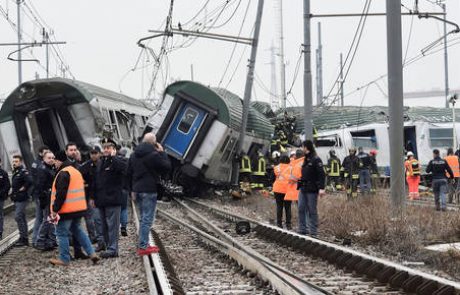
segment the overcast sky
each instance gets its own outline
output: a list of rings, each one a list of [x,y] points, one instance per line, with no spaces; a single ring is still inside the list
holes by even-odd
[[[137,40],[149,35],[148,30],[162,28],[169,8],[169,0],[138,0],[134,1],[104,0],[91,1],[49,0],[24,0],[27,6],[23,6],[24,41],[41,41],[40,27],[32,22],[33,17],[29,9],[38,11],[44,22],[54,30],[54,40],[68,42],[60,48],[73,76],[77,79],[123,93],[136,98],[145,98],[148,92],[153,70],[151,56],[136,45]],[[221,85],[242,96],[246,77],[246,67],[250,47],[238,45],[230,62],[229,58],[233,48],[233,43],[204,39],[198,39],[189,47],[175,50],[167,55],[169,63],[163,62],[154,94],[158,96],[166,84],[174,80],[191,78],[191,64],[194,69],[194,79],[206,85],[218,86],[222,78]],[[346,95],[387,72],[385,17],[368,17],[359,47],[345,84]],[[219,27],[236,10],[234,17],[224,26],[209,30],[214,33],[237,35],[249,0],[242,0],[238,8],[239,0],[231,0],[217,21],[209,16],[227,1],[221,0],[175,0],[172,23],[175,27],[180,21],[184,29],[194,28],[196,21]],[[339,54],[347,52],[360,18],[313,18],[312,23],[312,50],[317,46],[317,22],[322,21],[324,95],[330,91],[339,69]],[[256,69],[258,77],[254,93],[257,100],[268,101],[271,87],[271,45],[278,45],[277,28],[278,19],[275,7],[278,0],[266,0],[265,4]],[[412,64],[404,70],[404,91],[420,91],[444,88],[444,62],[443,51],[439,51]],[[298,0],[283,1],[287,89],[291,86],[294,80],[295,65],[299,57],[299,48],[303,41],[302,1]],[[437,20],[403,16],[403,54],[409,59],[420,54],[420,50],[442,35],[442,23]],[[384,95],[387,91],[386,78],[378,82],[346,96],[345,103],[349,105],[388,105]],[[0,99],[17,87],[17,63],[7,60],[7,56],[15,47],[0,47]],[[365,0],[312,0],[312,14],[362,12]],[[459,36],[451,35],[449,53],[450,89],[460,89],[460,66]],[[41,62],[23,62],[23,81],[34,79],[36,75],[45,78],[45,49],[40,47],[33,49],[33,55]],[[287,105],[294,106],[303,104],[303,60]],[[16,42],[16,33],[0,10],[0,42]],[[249,37],[254,24],[257,0],[249,3],[248,14],[242,30],[242,36]],[[460,2],[453,0],[447,0],[448,19],[460,24]],[[0,5],[12,23],[16,23],[16,0],[0,0]],[[443,106],[443,98],[405,100],[407,105]],[[385,0],[373,0],[369,12],[385,12]],[[424,0],[420,0],[420,11],[440,11],[439,7]],[[150,41],[149,45],[157,55],[161,45],[161,38]],[[52,57],[50,69],[51,76],[60,75],[59,67]],[[170,43],[178,46],[188,39],[175,35]],[[206,2],[210,2],[193,21],[188,22],[203,6]],[[411,9],[415,1],[405,0],[402,4]],[[313,54],[313,83],[315,84],[315,58]],[[32,58],[31,53],[26,50],[23,58]],[[408,43],[411,21],[412,25],[411,37]],[[223,77],[227,63],[230,67]],[[139,57],[136,69],[132,71]],[[316,91],[314,87],[314,97],[316,101]]]

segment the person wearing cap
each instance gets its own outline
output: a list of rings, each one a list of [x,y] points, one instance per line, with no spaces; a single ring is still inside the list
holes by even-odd
[[[420,165],[418,161],[415,157],[413,153],[414,152],[409,151],[408,153],[407,151],[407,159],[404,164],[406,173],[406,180],[408,184],[409,196],[409,200],[419,199],[419,195],[420,171]]]
[[[120,232],[122,236],[127,236],[128,234],[127,230],[128,220],[128,205],[129,189],[126,177],[123,177],[122,201],[120,219]],[[119,148],[116,156],[127,164],[128,158],[126,157],[127,153],[127,149],[125,148]]]
[[[170,161],[162,146],[156,140],[156,136],[152,133],[146,133],[143,138],[142,143],[137,146],[129,159],[127,173],[128,185],[130,189],[133,199],[135,199],[141,214],[137,255],[148,255],[159,251],[158,247],[153,245],[149,245],[149,235],[154,219],[157,200],[158,183],[161,176],[167,176],[171,170],[172,166]]]
[[[344,158],[342,165],[343,174],[345,181],[348,201],[349,200],[356,198],[358,194],[357,190],[359,178],[359,174],[360,160],[356,155],[356,149],[352,147],[353,148],[349,148],[349,155]]]
[[[50,220],[57,222],[56,227],[56,236],[58,241],[59,257],[50,259],[50,263],[57,266],[67,266],[71,261],[69,241],[72,236],[82,247],[93,263],[97,263],[100,258],[96,255],[89,238],[83,230],[81,226],[81,219],[85,215],[87,208],[87,204],[85,194],[83,177],[76,167],[76,163],[69,160],[65,151],[59,151],[55,156],[55,166],[58,170],[52,186],[50,206]]]
[[[447,178],[454,179],[454,174],[452,170],[446,161],[440,157],[440,153],[438,149],[433,149],[433,159],[429,163],[425,171],[432,174],[432,187],[435,199],[435,207],[437,211],[446,211],[446,202],[447,182]]]
[[[453,148],[448,148],[447,152],[447,156],[445,158],[446,161],[452,170],[454,174],[454,179],[450,179],[448,183],[448,203],[452,203],[455,195],[455,198],[458,205],[459,196],[458,189],[460,177],[460,166],[459,157],[455,155],[454,156]]]
[[[2,239],[3,233],[3,217],[4,219],[3,213],[4,201],[7,199],[9,191],[11,187],[11,185],[8,174],[1,166],[1,158],[0,161],[0,240]]]
[[[99,146],[94,146],[90,151],[90,159],[82,164],[79,169],[82,174],[85,184],[85,195],[88,203],[93,198],[94,192],[94,181],[96,174],[97,164],[100,158],[101,150]],[[88,209],[85,215],[85,220],[87,231],[92,242],[97,241],[98,245],[96,252],[101,251],[104,247],[104,241],[102,231],[102,225],[99,214],[98,209],[88,205]]]
[[[123,191],[123,180],[127,165],[125,161],[116,156],[116,142],[109,138],[106,138],[102,140],[103,154],[97,165],[94,190],[94,204],[99,210],[102,223],[102,230],[104,237],[104,241],[107,248],[101,255],[102,258],[107,258],[118,257],[118,248],[120,225],[121,206],[123,202],[122,189]]]

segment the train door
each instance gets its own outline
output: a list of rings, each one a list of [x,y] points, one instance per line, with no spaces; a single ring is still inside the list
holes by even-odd
[[[166,151],[171,152],[180,157],[184,158],[190,146],[197,134],[206,116],[206,112],[203,110],[190,103],[184,103],[179,109],[178,115],[176,116],[167,133],[163,142]]]
[[[408,127],[404,127],[404,147],[406,151],[406,152],[411,151],[412,151],[417,159],[418,159],[417,152],[417,144],[416,131],[416,127],[414,126],[406,126]]]
[[[63,149],[67,141],[67,137],[62,123],[60,118],[54,109],[47,109],[29,113],[27,116],[27,121],[30,132],[33,135],[28,137],[32,139],[32,147],[35,154],[37,153],[40,146],[44,145],[48,146],[51,150],[56,151]]]

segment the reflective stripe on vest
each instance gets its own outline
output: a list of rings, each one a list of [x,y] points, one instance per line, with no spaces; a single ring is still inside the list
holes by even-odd
[[[340,176],[340,168],[339,170],[340,165],[338,160],[331,160],[331,165],[328,167],[329,171],[329,176]]]
[[[276,166],[275,165],[274,171],[276,178],[275,182],[274,180],[272,191],[276,193],[285,194],[287,191],[287,189],[289,182],[290,169],[289,164],[285,164],[283,163]]]
[[[264,158],[262,157],[258,159],[258,167],[257,171],[255,171],[254,170],[253,175],[258,176],[265,176],[266,174],[266,162]]]
[[[250,159],[248,156],[243,156],[241,160],[240,174],[241,173],[249,173],[251,172],[251,168]]]
[[[459,159],[457,156],[453,155],[449,156],[448,155],[445,159],[452,170],[454,174],[454,177],[460,177],[460,170],[459,163]],[[447,173],[446,174],[447,176]]]
[[[52,186],[50,209],[52,210],[56,197],[56,180],[59,174],[63,171],[69,173],[70,179],[68,188],[65,200],[58,213],[71,213],[83,211],[87,209],[87,204],[85,194],[84,185],[84,181],[81,173],[77,169],[72,166],[69,166],[64,168],[57,174]]]

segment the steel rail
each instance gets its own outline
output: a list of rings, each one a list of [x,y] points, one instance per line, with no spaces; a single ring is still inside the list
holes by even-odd
[[[142,256],[142,258],[147,277],[147,281],[149,288],[149,295],[172,295],[173,293],[170,283],[160,258],[159,254],[151,254]],[[133,217],[135,224],[137,232],[139,232],[139,220],[134,200],[132,202],[132,207]],[[149,243],[154,246],[154,241],[151,233],[149,233]]]
[[[6,214],[10,213],[10,212],[14,211],[14,203],[11,203],[9,204],[3,208],[3,213]]]
[[[188,199],[189,202],[203,207],[211,211],[224,217],[234,220],[242,220],[247,221],[256,226],[255,230],[268,238],[294,247],[305,252],[306,254],[318,256],[348,270],[376,278],[381,282],[390,284],[391,286],[401,288],[408,292],[419,294],[460,294],[460,283],[433,275],[425,272],[413,269],[391,261],[366,254],[326,241],[299,234],[289,231],[237,214],[226,211],[203,203],[195,200]]]
[[[0,256],[1,256],[5,255],[8,250],[12,248],[19,239],[20,235],[18,230],[17,230],[10,234],[0,241]],[[28,230],[29,234],[33,229],[33,227],[35,220],[36,219],[32,219],[32,220],[28,222]]]
[[[330,294],[328,292],[319,290],[309,285],[304,284],[304,282],[299,281],[276,268],[263,262],[263,259],[258,259],[238,248],[234,244],[223,241],[183,221],[160,209],[158,209],[159,215],[172,222],[187,228],[199,235],[201,239],[209,245],[232,258],[246,269],[252,272],[257,273],[265,280],[269,282],[280,294]]]

